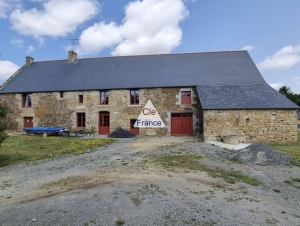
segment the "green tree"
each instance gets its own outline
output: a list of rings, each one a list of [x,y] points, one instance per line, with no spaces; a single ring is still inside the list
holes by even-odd
[[[285,96],[293,102],[299,106],[300,106],[300,94],[295,94],[290,87],[286,86],[282,86],[279,88],[279,92],[283,95]]]
[[[7,136],[5,132],[7,130],[11,128],[12,128],[12,126],[10,118],[8,117],[8,113],[10,113],[10,110],[6,103],[0,103],[0,145]]]

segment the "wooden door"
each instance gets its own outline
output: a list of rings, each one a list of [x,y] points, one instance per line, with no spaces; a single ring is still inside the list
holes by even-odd
[[[100,112],[99,115],[99,134],[109,134],[110,132],[110,116],[109,112]]]
[[[193,135],[193,114],[191,113],[172,113],[171,116],[171,135]]]
[[[24,117],[24,127],[28,127],[32,128],[33,126],[33,117]]]
[[[136,121],[136,119],[130,119],[130,131],[135,134],[138,135],[139,135],[139,128],[138,127],[136,128],[135,129],[134,125]]]

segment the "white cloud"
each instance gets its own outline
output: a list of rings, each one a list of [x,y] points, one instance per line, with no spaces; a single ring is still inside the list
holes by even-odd
[[[291,45],[283,48],[271,56],[269,56],[263,61],[257,64],[257,67],[261,70],[270,70],[274,71],[289,68],[296,64],[300,61],[300,45],[298,46],[291,46]]]
[[[44,9],[39,11],[35,8],[30,9],[26,11],[21,10],[17,9],[12,12],[10,16],[10,20],[12,24],[12,28],[20,32],[21,34],[33,36],[39,38],[45,36],[57,37],[61,36],[65,36],[69,33],[74,32],[77,27],[84,22],[92,18],[98,11],[98,3],[94,0],[50,0],[42,4]]]
[[[17,48],[20,48],[24,46],[24,44],[23,46],[24,40],[20,39],[13,39],[11,42],[12,45]]]
[[[112,55],[127,55],[142,54],[169,53],[173,49],[179,45],[182,37],[182,32],[179,26],[179,22],[183,20],[188,16],[188,12],[182,0],[166,0],[162,1],[158,0],[145,0],[141,1],[134,1],[125,6],[125,16],[121,25],[118,25],[113,22],[106,24],[102,22],[96,24],[82,32],[80,39],[80,51],[86,54],[91,53],[96,53],[107,47],[113,48]]]
[[[26,52],[28,53],[34,51],[36,49],[31,45],[30,44],[27,48]]]
[[[109,47],[122,41],[122,38],[119,27],[113,22],[106,24],[101,22],[95,24],[82,32],[81,36],[79,41],[80,45],[81,52],[86,53],[96,53],[100,51],[104,48]]]
[[[0,18],[7,18],[7,13],[13,9],[14,8],[19,6],[21,1],[22,0],[0,0]]]
[[[255,46],[249,45],[244,46],[241,50],[245,50],[250,51],[255,48],[253,47]]]
[[[271,87],[278,91],[280,87],[284,86],[284,83],[273,83],[269,85],[271,86]]]
[[[0,61],[0,79],[5,80],[7,79],[17,71],[17,70],[21,67],[9,61]]]
[[[291,80],[296,83],[298,85],[300,85],[300,77],[296,77]]]

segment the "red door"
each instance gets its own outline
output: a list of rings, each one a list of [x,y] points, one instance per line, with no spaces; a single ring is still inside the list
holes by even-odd
[[[136,121],[136,119],[131,119],[130,122],[130,131],[135,134],[138,135],[139,135],[139,128],[138,127],[136,128],[135,129],[134,125]]]
[[[110,117],[109,112],[100,112],[99,115],[99,134],[109,134],[110,132]]]
[[[24,127],[33,127],[33,117],[24,117]]]
[[[193,114],[191,113],[172,113],[171,116],[171,135],[193,135]]]

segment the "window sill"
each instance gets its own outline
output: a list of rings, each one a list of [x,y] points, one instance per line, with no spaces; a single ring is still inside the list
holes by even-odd
[[[141,107],[141,105],[140,104],[134,105],[136,104],[131,104],[127,106],[132,107]]]
[[[106,108],[111,106],[108,104],[106,105],[97,105],[98,108]]]

